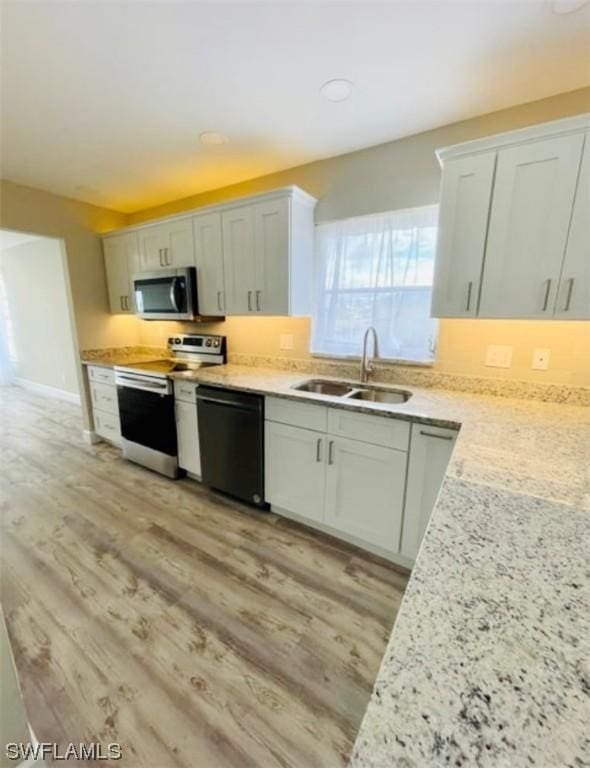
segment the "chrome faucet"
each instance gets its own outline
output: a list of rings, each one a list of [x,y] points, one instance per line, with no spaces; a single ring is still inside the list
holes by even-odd
[[[377,359],[379,355],[378,339],[377,332],[374,327],[370,326],[367,329],[364,335],[362,357],[360,367],[360,383],[367,383],[369,376],[374,370],[372,362],[367,359],[367,345],[369,334],[372,333],[373,337],[373,359]]]

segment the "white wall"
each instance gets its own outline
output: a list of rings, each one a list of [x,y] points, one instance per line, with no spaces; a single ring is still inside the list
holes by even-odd
[[[69,292],[64,266],[63,244],[60,240],[42,237],[33,239],[0,251],[0,277],[3,281],[7,301],[11,332],[16,353],[15,375],[18,379],[65,392],[75,396],[79,394],[74,336],[71,318]]]

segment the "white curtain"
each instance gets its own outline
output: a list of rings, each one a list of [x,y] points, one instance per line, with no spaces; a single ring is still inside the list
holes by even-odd
[[[314,268],[314,308],[312,322],[312,353],[336,356],[360,356],[363,333],[372,324],[378,332],[381,358],[428,361],[433,358],[437,327],[436,321],[430,318],[430,306],[437,227],[438,206],[434,205],[324,223],[317,226]]]

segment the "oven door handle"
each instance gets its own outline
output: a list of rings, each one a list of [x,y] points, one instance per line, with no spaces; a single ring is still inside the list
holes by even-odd
[[[177,277],[173,277],[170,284],[169,298],[172,305],[176,312],[180,312],[180,308],[178,304],[176,292],[176,288],[179,278]]]
[[[163,394],[168,394],[169,390],[169,386],[167,382],[163,383],[150,381],[145,379],[141,379],[126,375],[121,374],[117,374],[115,383],[118,385],[129,388],[146,390],[147,391],[158,391]]]

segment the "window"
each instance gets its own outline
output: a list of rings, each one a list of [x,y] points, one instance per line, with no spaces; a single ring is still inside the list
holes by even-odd
[[[363,335],[368,326],[373,325],[378,332],[381,358],[429,361],[433,358],[437,324],[430,316],[430,306],[437,227],[438,206],[427,206],[319,224],[316,228],[316,247],[314,269],[315,296],[312,323],[312,352],[334,356],[360,356]]]

